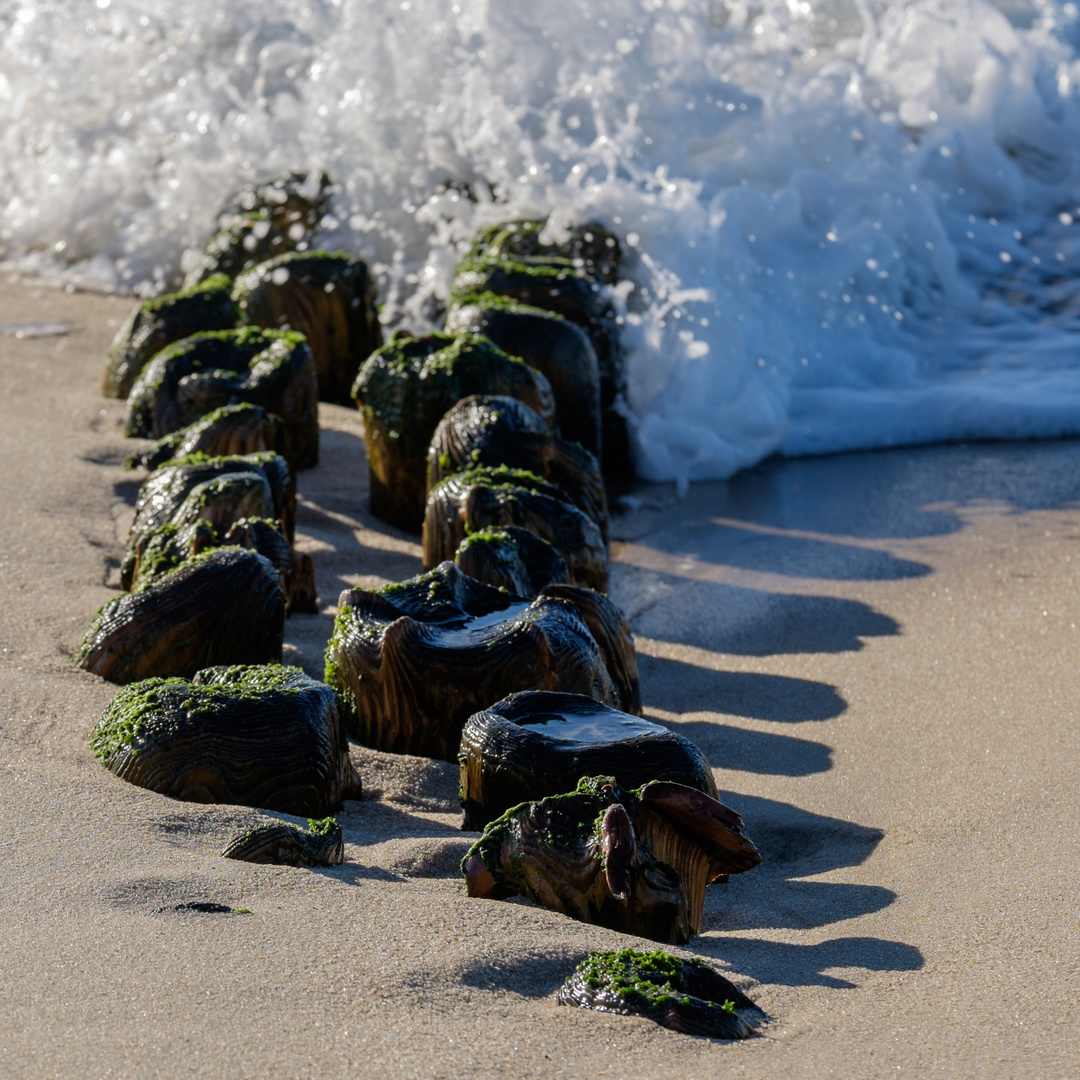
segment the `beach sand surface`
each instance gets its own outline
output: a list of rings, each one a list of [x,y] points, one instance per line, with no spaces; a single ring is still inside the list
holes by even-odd
[[[99,396],[103,354],[132,301],[11,284],[0,287],[0,324],[59,319],[73,328],[63,337],[0,338],[0,1077],[704,1077],[1075,1077],[1080,1056],[1080,725],[1080,443],[1066,442],[933,447],[766,463],[726,483],[696,485],[681,501],[665,486],[641,486],[634,507],[613,519],[614,591],[635,632],[647,715],[694,739],[711,759],[723,800],[740,811],[765,860],[758,869],[708,891],[703,932],[684,951],[715,961],[769,1013],[759,1037],[735,1044],[681,1036],[647,1021],[555,1006],[554,991],[588,950],[644,943],[524,903],[468,900],[457,867],[473,836],[461,832],[453,766],[352,748],[367,794],[341,812],[348,862],[330,871],[257,866],[220,859],[225,840],[268,813],[177,802],[123,783],[94,761],[86,739],[117,690],[68,661],[97,608],[113,596],[139,475],[123,471],[122,404]],[[340,590],[404,578],[420,570],[419,541],[369,516],[359,414],[323,406],[322,464],[300,476],[299,545],[314,558],[322,614],[289,620],[286,657],[317,676]],[[252,914],[198,914],[177,905],[214,901]]]

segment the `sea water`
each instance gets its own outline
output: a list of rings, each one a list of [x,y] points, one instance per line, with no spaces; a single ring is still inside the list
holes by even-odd
[[[338,188],[318,238],[319,246],[361,252],[378,271],[387,325],[437,326],[457,259],[479,225],[518,215],[548,215],[552,238],[573,222],[598,219],[624,238],[627,279],[613,291],[629,370],[627,410],[641,476],[679,481],[725,476],[774,452],[800,454],[955,438],[1043,436],[1080,433],[1080,14],[1076,4],[1037,0],[542,0],[0,0],[0,255],[5,265],[74,286],[150,294],[173,285],[206,241],[224,199],[246,179],[325,170]]]

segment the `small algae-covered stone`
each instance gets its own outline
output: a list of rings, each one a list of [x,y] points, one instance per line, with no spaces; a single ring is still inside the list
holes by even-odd
[[[600,382],[600,400],[602,427],[602,464],[607,475],[630,474],[629,443],[622,411],[625,407],[625,375],[615,315],[605,287],[566,259],[521,260],[486,256],[466,259],[456,269],[451,296],[455,303],[464,305],[485,294],[496,294],[529,306],[552,311],[577,324],[588,335],[597,357]]]
[[[103,384],[104,397],[126,398],[138,376],[149,361],[162,349],[168,345],[198,332],[231,329],[238,322],[238,310],[231,296],[231,282],[223,275],[214,275],[189,288],[146,301],[135,308],[117,333],[107,356]]]
[[[332,866],[341,864],[344,860],[343,830],[333,817],[316,821],[311,819],[307,829],[281,822],[264,824],[237,836],[222,851],[222,857],[255,863],[300,866]]]
[[[93,731],[89,746],[105,767],[123,779],[166,796],[197,802],[240,804],[299,815],[322,817],[346,799],[360,798],[360,781],[350,762],[338,696],[326,685],[309,678],[299,669],[272,664],[204,669],[191,681],[181,678],[151,678],[121,690]]]
[[[572,583],[606,591],[608,578],[607,550],[600,528],[591,517],[583,512],[557,487],[526,471],[500,467],[472,469],[449,477],[433,487],[428,497],[424,519],[422,543],[424,565],[429,568],[454,557],[461,543],[468,535],[486,530],[511,526],[529,531],[552,544],[567,563]]]
[[[597,458],[577,443],[567,441],[554,434],[528,406],[513,398],[490,395],[475,395],[461,400],[445,414],[432,437],[427,456],[427,491],[448,476],[474,468],[504,466],[529,472],[560,488],[574,503],[598,525],[606,541],[607,534],[607,508],[604,482]]]
[[[295,482],[284,458],[273,452],[212,458],[197,454],[157,468],[143,483],[136,500],[135,511],[121,568],[121,584],[124,589],[131,589],[143,552],[154,535],[171,527],[174,532],[199,520],[208,519],[217,527],[226,527],[245,516],[266,517],[281,523],[283,535],[291,542],[295,519]],[[234,489],[220,483],[232,475],[244,478]],[[252,478],[252,473],[263,479],[265,488]],[[269,509],[265,509],[267,490],[271,499]],[[217,481],[217,487],[202,487]],[[200,495],[190,498],[198,488]]]
[[[146,450],[129,455],[125,462],[125,468],[156,468],[168,462],[195,454],[202,454],[208,457],[239,455],[270,451],[283,454],[285,449],[285,429],[282,419],[257,405],[241,403],[218,408],[190,425],[159,440]]]
[[[598,361],[592,344],[584,330],[573,322],[554,312],[522,304],[508,297],[488,293],[481,296],[464,298],[451,307],[447,314],[446,331],[456,333],[468,332],[485,336],[506,353],[519,358],[545,375],[551,383],[560,434],[568,440],[577,442],[599,458],[602,451],[601,385]]]
[[[671,780],[695,788],[715,798],[717,793],[708,760],[692,742],[660,725],[575,694],[535,691],[514,694],[470,718],[462,731],[460,754],[460,787],[465,829],[479,830],[518,803],[573,791],[583,776],[610,775],[627,791],[653,780]]]
[[[726,1039],[743,1039],[753,1035],[753,1026],[765,1016],[751,999],[711,965],[696,959],[675,956],[661,951],[649,952],[624,949],[617,951],[589,953],[558,991],[556,999],[558,1005],[577,1006],[604,1012],[645,1017],[663,1026],[685,1034]]]
[[[608,284],[617,282],[622,248],[616,236],[600,223],[594,221],[568,227],[558,239],[546,219],[515,219],[486,227],[475,236],[471,254],[475,256],[494,256],[502,258],[532,259],[559,258],[567,260],[577,269]]]
[[[200,553],[140,591],[115,598],[99,611],[73,658],[79,666],[114,683],[125,684],[157,676],[190,677],[203,668],[218,664],[256,664],[281,662],[286,600],[274,565],[260,554],[239,548],[223,547]]]
[[[454,561],[464,573],[491,586],[523,597],[532,598],[548,584],[569,583],[569,570],[565,561],[552,544],[523,529],[510,527],[486,530],[466,536],[457,549]]]
[[[621,789],[610,776],[582,778],[573,793],[519,804],[489,824],[461,864],[470,896],[497,899],[518,895],[582,921],[671,944],[683,944],[700,931],[706,885],[724,875],[746,871],[761,863],[759,853],[746,835],[740,816],[703,792],[678,783],[654,780],[636,791]]]
[[[340,253],[306,252],[285,253],[238,276],[233,294],[245,323],[266,328],[292,330],[304,335],[312,352],[317,373],[319,400],[341,404],[352,404],[351,390],[361,365],[383,342],[375,304],[377,291],[363,260]]]
[[[145,368],[129,394],[125,423],[125,435],[158,439],[191,424],[224,406],[250,402],[282,418],[285,429],[285,455],[295,469],[312,467],[318,461],[318,411],[316,374],[312,354],[302,334],[244,327],[237,330],[195,334],[166,348]]]
[[[572,603],[557,599],[529,601],[500,592],[466,576],[449,561],[430,573],[373,591],[355,589],[342,592],[334,632],[326,651],[326,681],[341,693],[349,709],[350,728],[362,744],[384,751],[456,760],[462,728],[469,716],[519,689],[559,689],[610,702],[615,694],[598,647]]]
[[[548,426],[554,425],[554,409],[550,385],[545,377],[521,361],[506,355],[484,338],[470,334],[452,335],[438,333],[416,338],[399,337],[374,353],[362,366],[353,391],[364,417],[366,450],[370,472],[372,513],[398,527],[414,531],[420,528],[424,515],[427,449],[440,419],[461,399],[478,393],[513,396],[533,409]]]

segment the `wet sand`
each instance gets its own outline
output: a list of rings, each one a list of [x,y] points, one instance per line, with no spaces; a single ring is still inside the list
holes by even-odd
[[[98,396],[104,350],[131,301],[3,284],[0,324],[47,318],[73,324],[68,337],[0,338],[0,971],[0,1076],[353,1077],[568,1077],[1074,1076],[1080,1055],[1080,744],[1076,716],[1080,699],[1080,442],[948,446],[767,463],[727,483],[698,485],[681,501],[665,486],[642,487],[639,507],[615,517],[613,595],[633,620],[647,714],[695,739],[711,759],[724,800],[740,810],[765,859],[761,868],[708,891],[704,931],[686,950],[716,960],[771,1016],[760,1037],[737,1045],[683,1037],[641,1020],[555,1007],[554,990],[587,950],[639,942],[526,904],[468,900],[456,867],[471,838],[458,829],[456,770],[442,763],[352,749],[369,797],[342,812],[348,863],[332,871],[253,866],[219,859],[222,843],[259,811],[179,803],[117,781],[90,756],[86,738],[116,689],[66,660],[98,607],[112,597],[139,475],[123,472],[122,405]],[[287,657],[317,675],[340,589],[399,579],[419,570],[419,542],[369,516],[359,417],[345,408],[323,407],[322,464],[300,476],[299,545],[313,556],[323,613],[289,620]],[[175,909],[194,900],[252,909],[250,915],[208,915]]]

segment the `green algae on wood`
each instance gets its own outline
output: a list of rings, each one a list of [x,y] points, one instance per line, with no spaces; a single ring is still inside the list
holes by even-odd
[[[446,331],[475,333],[485,336],[506,353],[519,358],[546,376],[551,384],[558,420],[559,433],[568,440],[578,443],[600,459],[602,453],[601,379],[596,352],[585,331],[558,313],[523,304],[509,297],[486,293],[459,299],[448,309]]]
[[[597,645],[574,607],[565,601],[529,601],[502,593],[466,576],[449,561],[427,574],[373,591],[354,589],[341,593],[333,634],[327,647],[325,680],[339,691],[348,706],[350,729],[362,744],[384,751],[456,760],[462,727],[470,715],[518,689],[562,689],[607,701],[615,694]]]
[[[203,670],[191,680],[152,678],[123,688],[103,715],[91,736],[90,747],[104,766],[123,779],[162,794],[191,801],[248,805],[320,818],[348,798],[359,798],[361,782],[350,764],[338,697],[329,687],[307,677],[299,668],[259,665]]]
[[[263,824],[234,837],[221,852],[222,857],[255,863],[300,866],[332,866],[341,864],[344,860],[343,830],[334,817],[317,820],[309,819],[307,829],[281,822]]]
[[[225,274],[230,281],[243,271],[274,257],[293,250],[303,250],[328,207],[332,186],[325,173],[316,178],[304,173],[292,173],[285,177],[248,183],[227,200],[219,219],[221,225],[185,278],[185,285],[192,285],[213,274]]]
[[[753,1034],[753,1026],[765,1016],[749,997],[712,966],[694,958],[675,956],[666,952],[624,949],[615,951],[591,951],[559,990],[556,999],[558,1005],[577,1006],[604,1012],[642,1016],[678,1032],[693,1035],[727,1039],[745,1039]]]
[[[666,780],[692,787],[716,799],[717,791],[708,760],[696,744],[658,724],[579,695],[536,691],[513,694],[469,718],[462,732],[459,756],[464,829],[478,830],[524,800],[535,800],[573,790],[582,778],[600,773],[612,775],[623,790],[633,790],[652,780]]]
[[[430,568],[444,560],[453,558],[467,536],[488,529],[511,527],[524,529],[551,543],[567,563],[572,583],[606,592],[608,583],[608,554],[601,530],[594,520],[578,508],[561,489],[526,470],[499,466],[472,468],[446,478],[434,486],[429,494],[424,517],[422,544],[424,566]]]
[[[285,455],[295,469],[312,467],[318,461],[318,419],[317,380],[312,354],[302,334],[244,327],[236,330],[194,334],[166,348],[142,371],[129,396],[125,420],[125,436],[159,439],[189,425],[221,407],[248,402],[282,418],[285,428]]]
[[[226,330],[235,326],[239,317],[237,308],[231,297],[231,281],[218,273],[190,287],[146,301],[134,308],[117,333],[107,355],[102,389],[104,396],[112,398],[127,398],[137,378],[150,360],[166,346],[200,331]]]
[[[261,452],[283,453],[286,447],[284,423],[281,418],[257,405],[245,402],[219,407],[188,426],[161,438],[146,450],[132,453],[125,460],[125,469],[145,468],[153,469],[174,460],[194,454],[203,454],[209,457],[238,455]]]
[[[382,344],[382,335],[375,304],[375,285],[363,260],[345,254],[320,251],[299,251],[278,256],[238,276],[233,293],[244,323],[274,329],[290,329],[304,334],[315,360],[319,400],[347,405],[352,403],[351,390],[361,364]]]
[[[611,777],[582,778],[574,792],[517,805],[489,824],[461,863],[470,897],[501,899],[518,894],[573,918],[667,943],[682,944],[700,932],[706,885],[726,875],[750,870],[761,861],[737,813],[701,791],[672,781],[651,781],[636,791],[621,789]]]
[[[458,401],[441,419],[432,437],[427,454],[427,492],[447,476],[477,468],[503,466],[527,471],[560,488],[578,508],[596,523],[606,542],[608,519],[605,487],[598,459],[582,446],[555,435],[528,406],[514,398],[495,395],[474,395]]]
[[[549,427],[555,423],[550,384],[540,373],[476,335],[434,333],[420,337],[400,336],[374,353],[362,366],[353,391],[364,417],[366,448],[371,477],[371,513],[401,528],[414,531],[420,528],[424,514],[426,455],[430,440],[444,414],[461,399],[477,393],[513,396],[532,408]]]
[[[569,583],[569,570],[564,559],[551,543],[524,529],[507,527],[495,529],[484,529],[467,535],[455,552],[454,561],[464,573],[486,584],[522,597],[533,598],[548,584]]]
[[[295,522],[295,480],[284,458],[274,452],[217,457],[195,454],[178,459],[155,470],[141,485],[121,567],[121,586],[131,590],[142,557],[154,535],[172,526],[172,534],[205,518],[216,526],[228,528],[243,516],[267,517],[280,523],[284,536],[291,541]],[[242,481],[234,493],[239,497],[248,494],[262,497],[259,507],[240,498],[232,503],[232,516],[222,516],[221,512],[229,509],[230,488],[220,486],[228,477],[236,477]],[[177,549],[166,535],[155,547],[170,546],[181,553],[191,548],[194,537],[186,537]],[[226,498],[224,504],[211,511],[206,499],[213,490]],[[266,488],[253,478],[253,474],[265,482]],[[265,505],[267,491],[271,501],[269,508]]]

